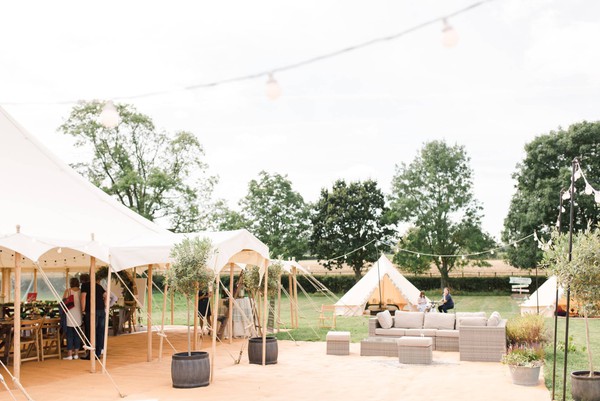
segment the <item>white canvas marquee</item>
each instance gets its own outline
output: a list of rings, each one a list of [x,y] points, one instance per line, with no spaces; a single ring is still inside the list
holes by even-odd
[[[336,308],[336,315],[355,316],[362,315],[367,304],[379,304],[380,300],[384,304],[395,304],[402,308],[405,305],[411,308],[416,305],[420,291],[411,283],[397,270],[386,256],[382,255],[373,265],[364,277],[358,282],[335,304]]]
[[[0,160],[4,190],[0,199],[0,267],[14,267],[14,250],[22,254],[21,267],[33,267],[33,262],[39,259],[41,268],[89,266],[89,254],[105,263],[109,262],[109,247],[137,237],[150,237],[154,235],[168,235],[168,231],[127,208],[87,181],[49,151],[12,118],[4,109],[0,107],[0,141],[2,152]],[[17,233],[17,224],[21,233]]]
[[[543,316],[550,317],[554,315],[556,300],[556,292],[557,280],[556,276],[550,276],[527,300],[520,305],[521,314],[537,314],[539,309],[539,314]],[[564,294],[564,289],[559,285],[558,291],[559,305],[562,304],[566,305],[566,300]]]

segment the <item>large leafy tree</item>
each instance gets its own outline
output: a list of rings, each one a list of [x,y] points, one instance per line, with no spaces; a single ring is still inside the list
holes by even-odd
[[[324,260],[323,265],[330,270],[334,268],[342,268],[344,264],[351,266],[354,271],[356,282],[360,279],[365,264],[376,261],[379,256],[379,252],[387,249],[385,243],[393,233],[389,212],[384,195],[374,180],[367,180],[363,182],[352,182],[348,184],[343,180],[337,180],[331,190],[322,189],[320,197],[315,206],[311,217],[313,228],[310,240],[311,249],[320,261]]]
[[[241,221],[234,211],[226,214],[229,222],[246,224],[247,228],[262,241],[268,244],[271,254],[275,257],[288,258],[292,257],[300,259],[305,255],[308,249],[308,238],[310,231],[309,211],[301,195],[293,190],[291,181],[286,177],[276,173],[270,174],[261,170],[258,179],[249,181],[248,192],[246,196],[240,200],[241,212]]]
[[[517,165],[517,170],[514,175],[516,191],[512,198],[508,214],[505,219],[502,239],[509,244],[536,232],[540,239],[548,240],[553,227],[556,225],[559,213],[560,197],[561,190],[568,190],[572,171],[572,162],[576,157],[581,165],[582,170],[592,185],[596,188],[600,187],[600,122],[581,122],[571,126],[566,130],[560,129],[537,137],[525,146],[526,155],[523,161]],[[581,230],[587,228],[589,222],[594,224],[600,222],[600,209],[593,196],[585,195],[585,184],[581,178],[575,182],[577,205],[574,210],[574,230]],[[532,236],[514,246],[507,249],[507,257],[510,264],[516,267],[531,269],[536,266],[542,257],[542,251]],[[561,214],[561,227],[568,228],[570,200],[563,200],[566,213]]]
[[[481,230],[481,209],[472,192],[472,171],[469,165],[469,158],[463,146],[456,145],[451,146],[442,141],[433,141],[425,144],[415,159],[410,163],[397,166],[392,182],[391,206],[398,221],[409,224],[410,228],[402,237],[398,245],[400,249],[394,257],[394,261],[410,271],[419,272],[429,269],[433,262],[441,274],[441,287],[447,286],[450,271],[467,263],[485,264],[482,254],[463,259],[459,256],[493,248],[494,240]]]
[[[209,201],[216,178],[205,175],[207,167],[202,159],[204,151],[197,138],[191,133],[183,131],[170,134],[157,129],[150,117],[140,113],[131,105],[122,104],[116,105],[121,121],[115,128],[106,128],[97,121],[104,105],[100,102],[92,101],[78,104],[73,108],[69,117],[58,129],[64,133],[73,136],[76,140],[76,146],[88,149],[91,154],[90,160],[73,165],[79,172],[93,183],[131,209],[153,221],[166,220],[170,229],[177,232],[188,231],[195,231],[204,227],[208,215],[203,211],[211,209],[204,206]]]

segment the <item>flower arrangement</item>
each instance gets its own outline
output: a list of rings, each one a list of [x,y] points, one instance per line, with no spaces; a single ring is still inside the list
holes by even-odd
[[[524,346],[510,346],[508,349],[507,354],[503,355],[501,363],[511,366],[532,367],[536,367],[543,366],[545,354],[543,348],[539,346],[534,347]]]

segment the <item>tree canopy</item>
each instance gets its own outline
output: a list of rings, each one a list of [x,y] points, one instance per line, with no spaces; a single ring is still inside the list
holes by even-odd
[[[463,146],[451,146],[442,141],[433,141],[425,144],[412,163],[396,166],[396,173],[392,181],[391,206],[397,220],[411,226],[398,243],[400,250],[394,257],[394,262],[413,272],[422,272],[429,269],[433,262],[441,274],[441,287],[447,286],[449,272],[469,262],[483,264],[483,254],[464,259],[457,256],[489,249],[495,245],[493,239],[481,230],[481,209],[472,192],[472,171],[469,165],[470,160]]]
[[[512,198],[508,214],[504,222],[503,241],[509,243],[530,235],[535,231],[538,237],[547,241],[556,224],[559,213],[560,197],[561,190],[568,190],[572,171],[572,162],[574,158],[578,159],[587,178],[595,188],[600,187],[600,122],[582,122],[570,126],[567,130],[560,129],[537,137],[525,146],[526,155],[523,161],[517,165],[517,170],[513,176],[516,181],[516,191]],[[592,196],[584,195],[585,185],[582,179],[575,182],[577,206],[574,211],[574,231],[585,229],[589,223],[596,224],[600,221],[600,208]],[[542,258],[542,251],[533,237],[519,243],[517,247],[507,248],[507,259],[512,266],[523,268],[534,268]],[[561,228],[568,228],[570,200],[563,200],[566,213],[562,213]]]
[[[270,253],[275,257],[289,258],[293,257],[299,259],[305,255],[308,249],[308,237],[310,233],[310,224],[308,208],[300,194],[293,190],[291,181],[287,177],[277,173],[271,174],[261,171],[257,180],[251,180],[248,185],[248,193],[240,201],[242,221],[233,211],[226,215],[230,223],[239,224],[245,222],[246,228],[262,241],[269,245]]]
[[[310,239],[311,249],[320,261],[324,260],[323,266],[330,270],[334,268],[342,268],[344,263],[351,266],[354,271],[356,281],[360,279],[365,263],[374,262],[379,256],[379,252],[387,249],[386,241],[393,233],[389,212],[384,195],[377,185],[376,181],[371,180],[347,183],[343,180],[339,180],[334,183],[332,190],[322,188],[320,198],[315,205],[311,217],[313,229]],[[344,254],[347,258],[340,258]]]
[[[150,220],[166,220],[171,230],[176,232],[193,231],[204,228],[205,221],[209,216],[203,211],[211,209],[204,204],[209,200],[216,178],[205,175],[207,166],[203,161],[204,150],[196,136],[189,132],[181,131],[171,134],[158,130],[150,117],[140,113],[131,105],[121,104],[115,105],[122,121],[114,128],[106,128],[97,121],[104,103],[96,101],[77,104],[73,109],[69,117],[59,130],[76,138],[76,146],[90,149],[91,157],[89,161],[74,164],[73,167],[94,184],[117,199],[126,206]]]

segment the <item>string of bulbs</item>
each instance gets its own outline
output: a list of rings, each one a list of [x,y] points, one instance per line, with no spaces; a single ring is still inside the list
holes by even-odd
[[[450,48],[456,46],[459,40],[459,36],[455,29],[448,23],[449,19],[465,13],[494,0],[481,0],[449,13],[420,23],[394,34],[372,39],[334,51],[263,71],[209,82],[194,84],[177,89],[149,92],[126,96],[115,97],[106,101],[98,121],[107,128],[114,128],[119,124],[120,118],[113,101],[118,100],[129,100],[156,96],[179,92],[210,88],[226,84],[257,79],[266,77],[265,93],[267,98],[274,101],[282,96],[282,90],[278,82],[275,78],[275,74],[295,69],[362,49],[380,43],[389,42],[427,27],[434,24],[442,23],[441,38],[442,45]],[[67,100],[58,102],[36,103],[37,104],[75,104],[80,100]],[[10,105],[28,103],[2,102]]]

